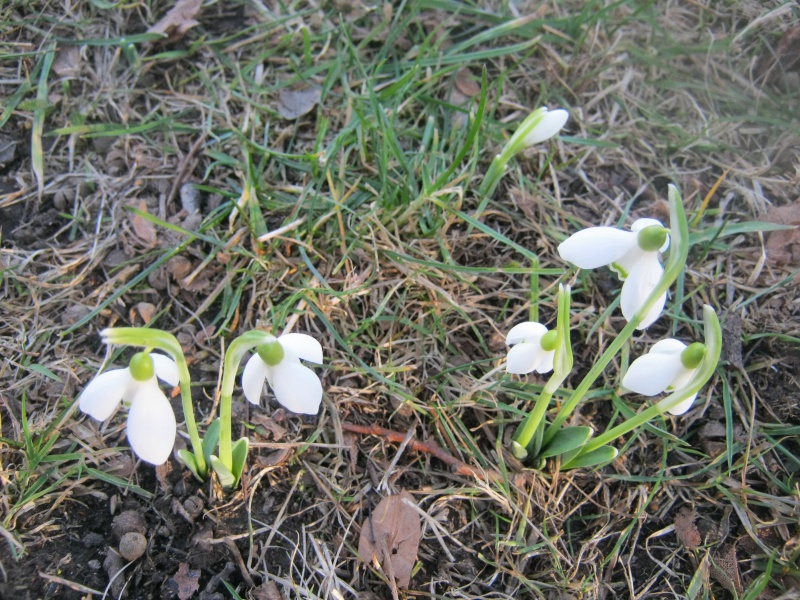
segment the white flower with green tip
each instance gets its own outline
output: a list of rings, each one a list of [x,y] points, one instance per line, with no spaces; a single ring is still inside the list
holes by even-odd
[[[679,390],[690,382],[705,356],[706,348],[702,343],[694,343],[689,346],[678,340],[670,338],[656,343],[648,353],[636,359],[630,366],[622,382],[623,387],[636,393],[647,396],[654,396],[665,391]],[[688,411],[697,396],[696,392],[667,411],[674,415],[681,415]]]
[[[549,332],[544,325],[534,322],[524,322],[513,327],[509,332],[506,338],[506,344],[512,346],[507,355],[506,371],[515,374],[526,374],[534,371],[543,374],[553,370],[557,334],[555,330]]]
[[[165,394],[158,386],[157,377],[174,386],[178,385],[179,379],[177,366],[173,360],[164,355],[139,352],[132,357],[129,367],[109,370],[95,377],[82,392],[79,399],[79,409],[100,421],[108,420],[121,401],[129,409],[126,431],[129,442],[136,455],[146,462],[156,465],[163,464],[169,457],[174,445],[176,430],[176,419],[172,408]]]
[[[259,405],[265,379],[270,385],[279,403],[291,411],[297,413],[314,415],[318,412],[322,397],[322,387],[319,377],[310,369],[299,362],[303,360],[317,364],[323,364],[322,348],[318,341],[308,335],[296,333],[289,333],[281,336],[274,341],[258,347],[256,353],[248,360],[242,375],[242,385],[246,400]]]
[[[664,271],[658,256],[669,247],[668,230],[656,219],[639,219],[633,223],[630,232],[610,227],[591,227],[575,233],[557,247],[561,258],[580,268],[591,269],[609,265],[624,282],[621,293],[620,304],[623,315],[629,321],[637,314],[662,277]],[[666,292],[656,300],[643,317],[637,328],[643,330],[658,319],[666,303]]]
[[[549,112],[547,108],[538,109],[542,112],[542,116],[530,131],[525,132],[523,144],[526,147],[548,140],[558,134],[564,126],[569,117],[569,113],[563,109],[556,109]]]

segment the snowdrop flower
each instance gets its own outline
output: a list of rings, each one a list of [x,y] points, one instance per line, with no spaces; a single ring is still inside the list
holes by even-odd
[[[79,409],[101,422],[110,417],[121,401],[129,408],[126,432],[131,446],[138,457],[147,462],[156,465],[163,464],[168,459],[173,448],[176,432],[176,419],[171,406],[164,393],[158,386],[157,377],[174,386],[178,385],[179,377],[177,366],[172,359],[164,355],[139,352],[133,356],[127,368],[106,371],[91,381],[79,398]]]
[[[624,282],[621,293],[620,304],[623,315],[629,321],[639,312],[647,298],[660,281],[664,271],[659,259],[659,253],[665,251],[669,245],[668,230],[656,219],[639,219],[633,223],[630,232],[610,227],[592,227],[575,233],[557,247],[561,258],[580,268],[589,269],[609,265]],[[666,290],[650,308],[636,329],[644,329],[657,320],[666,302]]]
[[[541,112],[541,117],[530,131],[524,132],[524,140],[523,145],[526,147],[548,140],[558,134],[564,126],[569,117],[569,113],[563,109],[556,109],[550,112],[545,106],[532,113],[531,117]],[[524,131],[524,122],[522,128]]]
[[[553,370],[555,350],[557,341],[557,334],[556,330],[548,331],[545,326],[535,322],[524,322],[513,327],[509,332],[506,338],[506,344],[514,346],[508,351],[506,371],[515,374],[525,374],[535,371],[542,374]]]
[[[280,403],[292,412],[313,415],[318,412],[322,397],[322,387],[319,377],[309,368],[301,364],[301,359],[317,364],[323,364],[322,348],[318,341],[308,335],[296,333],[281,335],[277,340],[258,347],[256,352],[248,361],[242,374],[242,385],[245,396],[252,404],[259,404],[264,382],[266,380]]]
[[[705,344],[694,343],[687,347],[683,342],[671,338],[660,341],[653,346],[648,353],[636,359],[630,366],[621,385],[631,391],[647,396],[653,396],[668,390],[670,391],[680,389],[690,382],[706,354]],[[667,411],[674,415],[680,415],[689,410],[698,394],[695,393]]]

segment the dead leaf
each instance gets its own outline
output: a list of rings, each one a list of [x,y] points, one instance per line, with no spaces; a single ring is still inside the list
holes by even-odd
[[[136,312],[138,312],[145,324],[149,324],[154,316],[156,311],[156,307],[152,303],[144,302],[140,302],[135,305]]]
[[[403,491],[399,494],[385,497],[362,524],[358,553],[363,561],[376,563],[392,581],[399,587],[405,588],[409,587],[412,570],[416,562],[421,535],[421,524],[414,499],[408,492]]]
[[[790,264],[797,265],[800,261],[800,197],[791,204],[780,207],[770,207],[765,216],[764,221],[777,224],[794,226],[792,230],[774,231],[769,234],[766,244],[767,258],[774,265],[780,267]]]
[[[728,551],[724,553],[718,553],[714,558],[712,564],[711,574],[720,584],[731,592],[735,591],[737,594],[741,594],[743,589],[740,575],[735,543],[729,546]]]
[[[479,95],[481,91],[481,87],[475,80],[471,73],[467,70],[460,70],[456,77],[455,83],[456,87],[460,93],[467,97],[474,97]]]
[[[156,244],[157,238],[156,230],[153,222],[139,214],[134,214],[131,218],[131,222],[134,232],[138,238],[148,246],[152,246]],[[143,213],[148,213],[146,201],[140,200],[138,208]]]
[[[685,547],[690,550],[694,550],[698,548],[703,540],[697,527],[694,523],[696,516],[692,510],[687,508],[682,508],[679,512],[674,521],[674,527],[676,534]]]
[[[278,112],[284,119],[293,120],[298,118],[310,112],[319,103],[321,96],[321,92],[319,88],[309,86],[302,88],[293,90],[289,89],[284,89],[280,91],[279,96]]]
[[[279,590],[274,582],[268,581],[256,587],[251,590],[250,594],[253,600],[285,600],[285,598]]]
[[[52,66],[54,72],[61,77],[74,77],[80,74],[80,65],[81,59],[79,46],[67,46],[59,49]]]
[[[270,417],[257,412],[251,419],[254,424],[263,428],[264,430],[263,435],[268,438],[271,437],[275,442],[279,441],[285,437],[288,431],[286,428],[277,423]],[[263,432],[256,430],[260,433]]]
[[[181,562],[177,573],[173,576],[173,580],[178,584],[178,598],[181,600],[188,600],[198,591],[199,587],[200,572],[189,570],[188,564]]]
[[[173,8],[160,20],[148,29],[146,33],[156,33],[164,35],[168,41],[174,41],[182,37],[193,27],[200,23],[194,18],[199,12],[202,5],[202,0],[178,0]]]

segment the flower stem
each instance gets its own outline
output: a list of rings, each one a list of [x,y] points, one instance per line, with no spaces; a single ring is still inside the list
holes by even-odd
[[[676,279],[684,267],[688,256],[689,242],[688,225],[680,194],[675,186],[670,184],[668,190],[672,244],[663,275],[642,306],[597,361],[566,402],[544,434],[543,446],[550,441],[609,363],[633,334],[654,303],[664,294]]]
[[[200,437],[194,415],[191,391],[191,379],[186,360],[179,342],[172,334],[158,329],[124,327],[104,329],[101,334],[105,342],[116,345],[125,345],[149,348],[156,348],[165,352],[171,356],[175,362],[178,370],[182,405],[186,426],[197,464],[198,474],[204,477],[207,472],[207,467],[202,450],[202,441]]]
[[[558,334],[557,339],[554,360],[554,372],[544,387],[528,417],[519,426],[512,440],[512,451],[518,459],[525,459],[529,453],[528,447],[536,434],[552,397],[571,371],[573,363],[570,336],[570,287],[561,285],[557,297],[557,315],[556,330]],[[532,448],[533,453],[537,453],[541,448]]]
[[[712,376],[720,358],[722,343],[722,336],[718,318],[712,307],[705,305],[703,309],[704,313],[706,354],[698,370],[687,384],[682,388],[675,391],[660,401],[613,428],[591,440],[583,447],[580,454],[585,454],[610,442],[669,410],[675,407],[682,401],[698,392]]]
[[[220,421],[219,458],[225,467],[231,470],[233,465],[232,452],[232,398],[238,366],[246,352],[260,346],[275,340],[273,335],[261,331],[249,331],[236,338],[226,350],[223,367],[223,374],[220,393]]]

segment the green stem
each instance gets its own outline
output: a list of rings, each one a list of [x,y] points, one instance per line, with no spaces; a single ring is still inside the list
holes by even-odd
[[[718,363],[721,354],[722,340],[721,330],[717,316],[712,307],[706,305],[702,308],[704,312],[706,355],[700,367],[688,384],[681,389],[675,391],[660,401],[622,423],[591,440],[582,448],[580,455],[585,454],[610,442],[669,410],[690,396],[699,392],[712,376]]]
[[[634,332],[652,306],[662,294],[664,294],[676,279],[684,267],[688,256],[689,242],[688,225],[680,194],[675,186],[670,183],[668,191],[670,210],[671,249],[662,277],[643,305],[601,356],[564,405],[544,434],[543,447],[551,440],[605,368]]]
[[[219,459],[228,470],[232,470],[232,398],[238,366],[245,353],[259,346],[275,340],[273,335],[261,331],[249,331],[236,338],[229,346],[225,354],[220,395],[220,426],[219,449]]]
[[[178,370],[182,404],[184,418],[197,465],[199,475],[205,477],[207,468],[202,449],[202,440],[199,433],[194,415],[191,393],[191,379],[186,360],[179,342],[172,334],[161,330],[145,328],[122,327],[105,329],[101,334],[106,343],[159,349],[170,355],[175,362]]]
[[[570,302],[571,298],[569,286],[560,285],[556,302],[558,307],[556,330],[558,334],[554,360],[554,370],[553,374],[544,387],[528,417],[519,426],[512,441],[512,451],[517,458],[522,459],[526,458],[530,452],[528,447],[536,434],[552,397],[571,371],[573,364],[570,336]],[[534,448],[533,452],[538,452],[539,448]]]
[[[512,440],[512,451],[516,457],[521,460],[527,457],[529,453],[528,448],[540,424],[553,395],[565,378],[554,375],[549,380],[536,400],[533,408],[526,418],[519,426]]]

